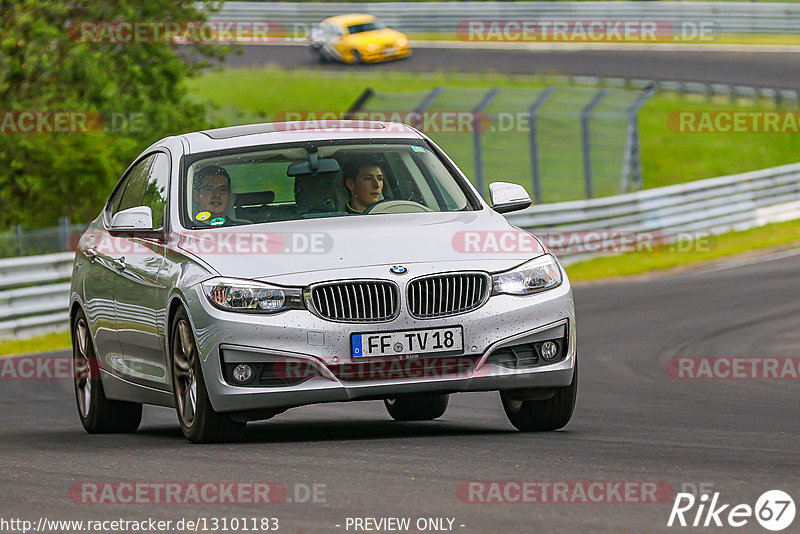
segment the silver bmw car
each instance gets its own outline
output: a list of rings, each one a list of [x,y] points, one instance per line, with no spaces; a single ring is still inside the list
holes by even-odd
[[[124,173],[104,208],[79,241],[72,278],[70,306],[78,413],[85,430],[92,433],[136,431],[144,404],[175,407],[182,432],[192,443],[241,439],[248,421],[263,420],[300,405],[355,400],[383,400],[389,415],[397,421],[432,420],[444,415],[451,393],[497,390],[510,423],[522,431],[559,429],[569,422],[575,405],[578,379],[574,305],[570,284],[561,264],[536,237],[513,226],[500,214],[528,207],[532,202],[522,186],[500,182],[491,184],[489,206],[448,156],[420,131],[402,124],[352,121],[258,124],[202,131],[163,139],[145,150]]]

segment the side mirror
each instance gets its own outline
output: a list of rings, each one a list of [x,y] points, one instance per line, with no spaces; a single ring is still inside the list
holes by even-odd
[[[146,206],[139,206],[120,211],[113,216],[110,227],[110,231],[152,231],[153,224],[151,207]]]
[[[493,209],[499,213],[505,213],[524,209],[532,205],[532,199],[522,185],[502,182],[494,182],[489,185],[490,197]]]

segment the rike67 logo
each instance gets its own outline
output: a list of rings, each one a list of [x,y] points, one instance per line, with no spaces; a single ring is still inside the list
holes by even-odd
[[[762,494],[757,500],[754,507],[747,504],[732,505],[720,502],[720,493],[716,492],[712,495],[704,494],[697,497],[690,493],[677,493],[668,521],[666,526],[697,527],[732,527],[737,528],[748,524],[754,518],[764,528],[771,531],[781,531],[789,527],[793,522],[796,512],[794,500],[786,492],[779,490],[770,490]]]

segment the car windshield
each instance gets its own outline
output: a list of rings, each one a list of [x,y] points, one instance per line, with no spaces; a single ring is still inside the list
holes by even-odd
[[[447,212],[480,209],[467,195],[461,178],[455,177],[425,142],[375,144],[361,141],[350,144],[319,144],[313,143],[269,149],[259,147],[252,150],[205,157],[201,154],[190,159],[185,175],[185,220],[190,228],[202,228],[315,218],[387,213]]]
[[[377,21],[372,21],[374,22],[370,22],[359,24],[351,25],[347,27],[349,33],[354,34],[377,30],[384,29],[385,25]]]

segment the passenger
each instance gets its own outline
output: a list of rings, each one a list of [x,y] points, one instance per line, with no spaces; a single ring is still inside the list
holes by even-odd
[[[222,225],[228,222],[235,222],[227,215],[231,194],[231,182],[229,174],[223,167],[216,165],[210,165],[201,169],[195,173],[193,184],[193,198],[195,207],[193,220],[204,224],[215,225]]]
[[[363,214],[365,210],[379,201],[382,193],[384,176],[380,161],[375,158],[358,158],[344,164],[343,173],[345,184],[350,193],[350,197],[345,208],[349,214]]]

